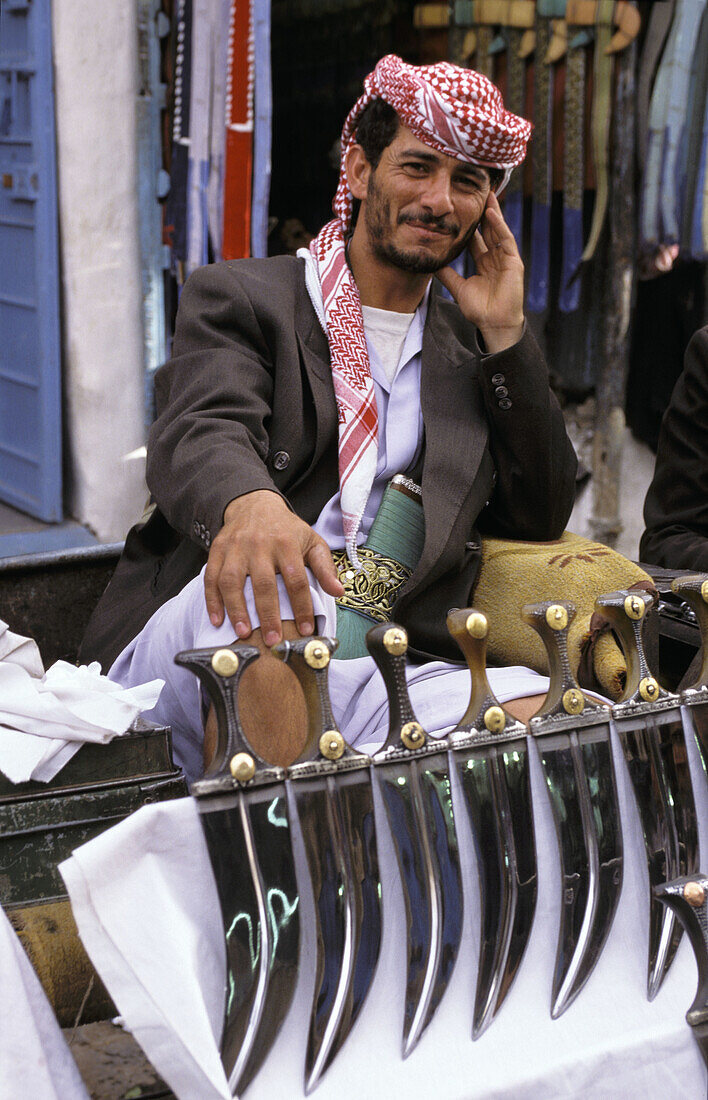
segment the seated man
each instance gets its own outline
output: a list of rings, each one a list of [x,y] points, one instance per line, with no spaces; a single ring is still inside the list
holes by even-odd
[[[684,369],[677,382],[661,425],[654,477],[647,493],[644,510],[646,527],[640,543],[640,561],[671,568],[708,571],[708,325],[695,333],[686,351]]]
[[[303,703],[292,673],[266,651],[282,638],[336,631],[336,597],[343,592],[330,550],[346,548],[350,569],[358,568],[357,547],[365,540],[390,477],[404,472],[421,482],[426,539],[420,562],[393,606],[392,618],[407,628],[411,649],[411,695],[423,725],[433,732],[452,727],[462,714],[469,694],[468,672],[450,666],[460,656],[444,625],[449,608],[469,605],[480,562],[480,530],[511,538],[549,540],[560,536],[572,507],[576,462],[541,354],[523,319],[523,265],[494,193],[524,156],[531,124],[505,111],[498,91],[484,76],[445,63],[415,68],[392,55],[380,60],[345,123],[334,219],[299,256],[208,265],[191,276],[182,293],[172,359],[156,376],[158,416],[149,436],[147,476],[156,507],[147,521],[130,531],[120,565],[91,622],[81,657],[99,659],[124,684],[160,676],[168,681],[153,716],[173,725],[176,758],[192,779],[201,772],[204,711],[195,678],[171,662],[178,650],[248,640],[265,654],[244,675],[240,699],[244,727],[265,758],[284,764],[295,757],[304,732]],[[385,740],[386,712],[382,683],[369,658],[333,662],[330,679],[335,714],[345,738],[363,748]],[[546,681],[518,668],[493,681],[501,698],[539,694]],[[477,273],[465,280],[449,264],[469,246]],[[209,760],[214,730],[209,719],[204,753]],[[433,273],[454,300],[444,300],[432,283]]]

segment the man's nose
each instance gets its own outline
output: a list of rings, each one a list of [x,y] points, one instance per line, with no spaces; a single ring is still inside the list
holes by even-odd
[[[435,174],[428,178],[426,188],[422,200],[424,207],[437,217],[451,213],[453,209],[451,179],[443,172]]]

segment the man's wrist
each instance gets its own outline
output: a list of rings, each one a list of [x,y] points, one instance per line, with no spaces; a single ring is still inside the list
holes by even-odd
[[[255,502],[256,498],[262,497],[266,494],[273,496],[282,501],[286,509],[288,508],[287,503],[277,491],[268,489],[258,489],[241,495],[231,500],[224,509],[223,516],[223,525],[225,526],[230,522],[238,517],[244,507]]]
[[[504,351],[518,343],[524,334],[525,322],[523,316],[519,324],[496,328],[480,328],[479,333],[484,343],[487,354],[494,354]]]

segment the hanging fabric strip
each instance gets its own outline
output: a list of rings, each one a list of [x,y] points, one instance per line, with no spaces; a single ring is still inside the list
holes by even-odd
[[[559,307],[562,312],[574,312],[579,306],[581,283],[578,273],[583,250],[584,135],[584,119],[586,76],[586,53],[584,45],[572,45],[576,28],[568,27],[569,47],[566,54],[566,74],[564,116],[563,205],[563,243]]]
[[[534,60],[534,139],[532,147],[533,171],[533,197],[531,217],[531,233],[529,279],[527,301],[529,312],[543,312],[548,306],[550,259],[550,228],[552,173],[552,120],[553,70],[544,60],[551,36],[550,20],[537,16],[535,27],[536,45]]]
[[[663,3],[652,3],[649,21],[641,53],[637,91],[637,154],[639,170],[643,173],[646,167],[648,147],[649,113],[652,88],[657,67],[669,33],[674,13],[675,0],[663,0]]]
[[[174,97],[172,117],[172,137],[170,175],[170,189],[167,206],[167,231],[171,238],[173,268],[179,285],[184,281],[184,271],[187,255],[187,234],[188,218],[187,185],[190,137],[189,124],[190,112],[191,54],[192,0],[177,0],[176,11],[176,40],[174,64]]]
[[[252,7],[251,0],[232,0],[228,50],[226,117],[226,152],[225,167],[223,255],[225,260],[245,257],[250,254],[250,235],[254,122],[253,105],[254,64]]]
[[[583,262],[591,259],[595,251],[605,219],[608,197],[608,147],[611,116],[611,96],[612,90],[613,56],[607,53],[613,31],[612,23],[614,4],[613,0],[598,0],[596,14],[593,77],[593,95],[591,119],[591,134],[596,183],[596,192],[590,234],[582,256]]]
[[[685,181],[680,170],[679,149],[683,132],[688,122],[687,113],[693,56],[707,0],[679,0],[671,36],[667,49],[672,51],[668,60],[671,70],[660,188],[660,223],[661,243],[675,243],[679,242],[680,206]],[[708,60],[705,56],[700,60],[704,70]],[[691,156],[695,155],[696,150],[691,150]]]
[[[223,259],[223,215],[226,130],[223,123],[226,107],[226,84],[228,64],[228,43],[230,12],[230,0],[212,0],[213,5],[212,20],[212,66],[209,155],[210,170],[207,186],[207,216],[209,240],[214,261]]]
[[[513,27],[508,30],[507,71],[507,108],[515,114],[525,117],[525,95],[526,61],[519,54],[524,31]],[[506,190],[504,204],[504,216],[508,226],[515,238],[518,248],[522,250],[523,216],[523,166],[519,166],[513,170]]]
[[[480,24],[477,30],[476,43],[475,67],[478,72],[490,79],[493,79],[494,57],[490,50],[494,36],[492,26]]]
[[[270,0],[254,0],[255,91],[254,163],[251,238],[251,254],[257,258],[267,256],[268,218],[271,172],[272,104],[271,71],[271,43],[270,39],[271,11]]]
[[[209,175],[209,144],[212,89],[212,37],[211,14],[213,5],[211,0],[193,0],[193,10],[191,53],[191,91],[189,107],[189,127],[190,137],[187,194],[188,209],[186,271],[187,275],[208,262],[208,240],[207,187]]]
[[[679,178],[684,181],[680,198],[681,220],[681,252],[685,255],[693,255],[691,233],[697,190],[708,152],[705,142],[704,127],[708,94],[708,5],[703,8],[703,15],[694,50],[689,83],[689,99],[679,153]],[[701,252],[693,258],[701,259]]]

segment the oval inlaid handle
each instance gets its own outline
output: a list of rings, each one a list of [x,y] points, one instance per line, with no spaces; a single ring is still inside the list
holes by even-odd
[[[337,639],[328,637],[312,637],[282,642],[271,648],[271,653],[289,665],[299,680],[305,697],[308,719],[308,731],[304,747],[295,764],[325,760],[335,761],[354,752],[346,742],[338,728],[333,715],[328,685],[329,667],[332,655],[337,647]]]
[[[204,774],[203,779],[221,778],[230,775],[242,782],[247,781],[262,767],[272,768],[251,746],[241,726],[238,707],[238,691],[241,678],[246,668],[260,656],[260,651],[254,646],[239,642],[227,647],[208,648],[184,651],[176,655],[175,663],[194,672],[204,686],[214,706],[217,720],[217,744],[214,756]],[[249,764],[247,758],[252,761],[253,771]]]

